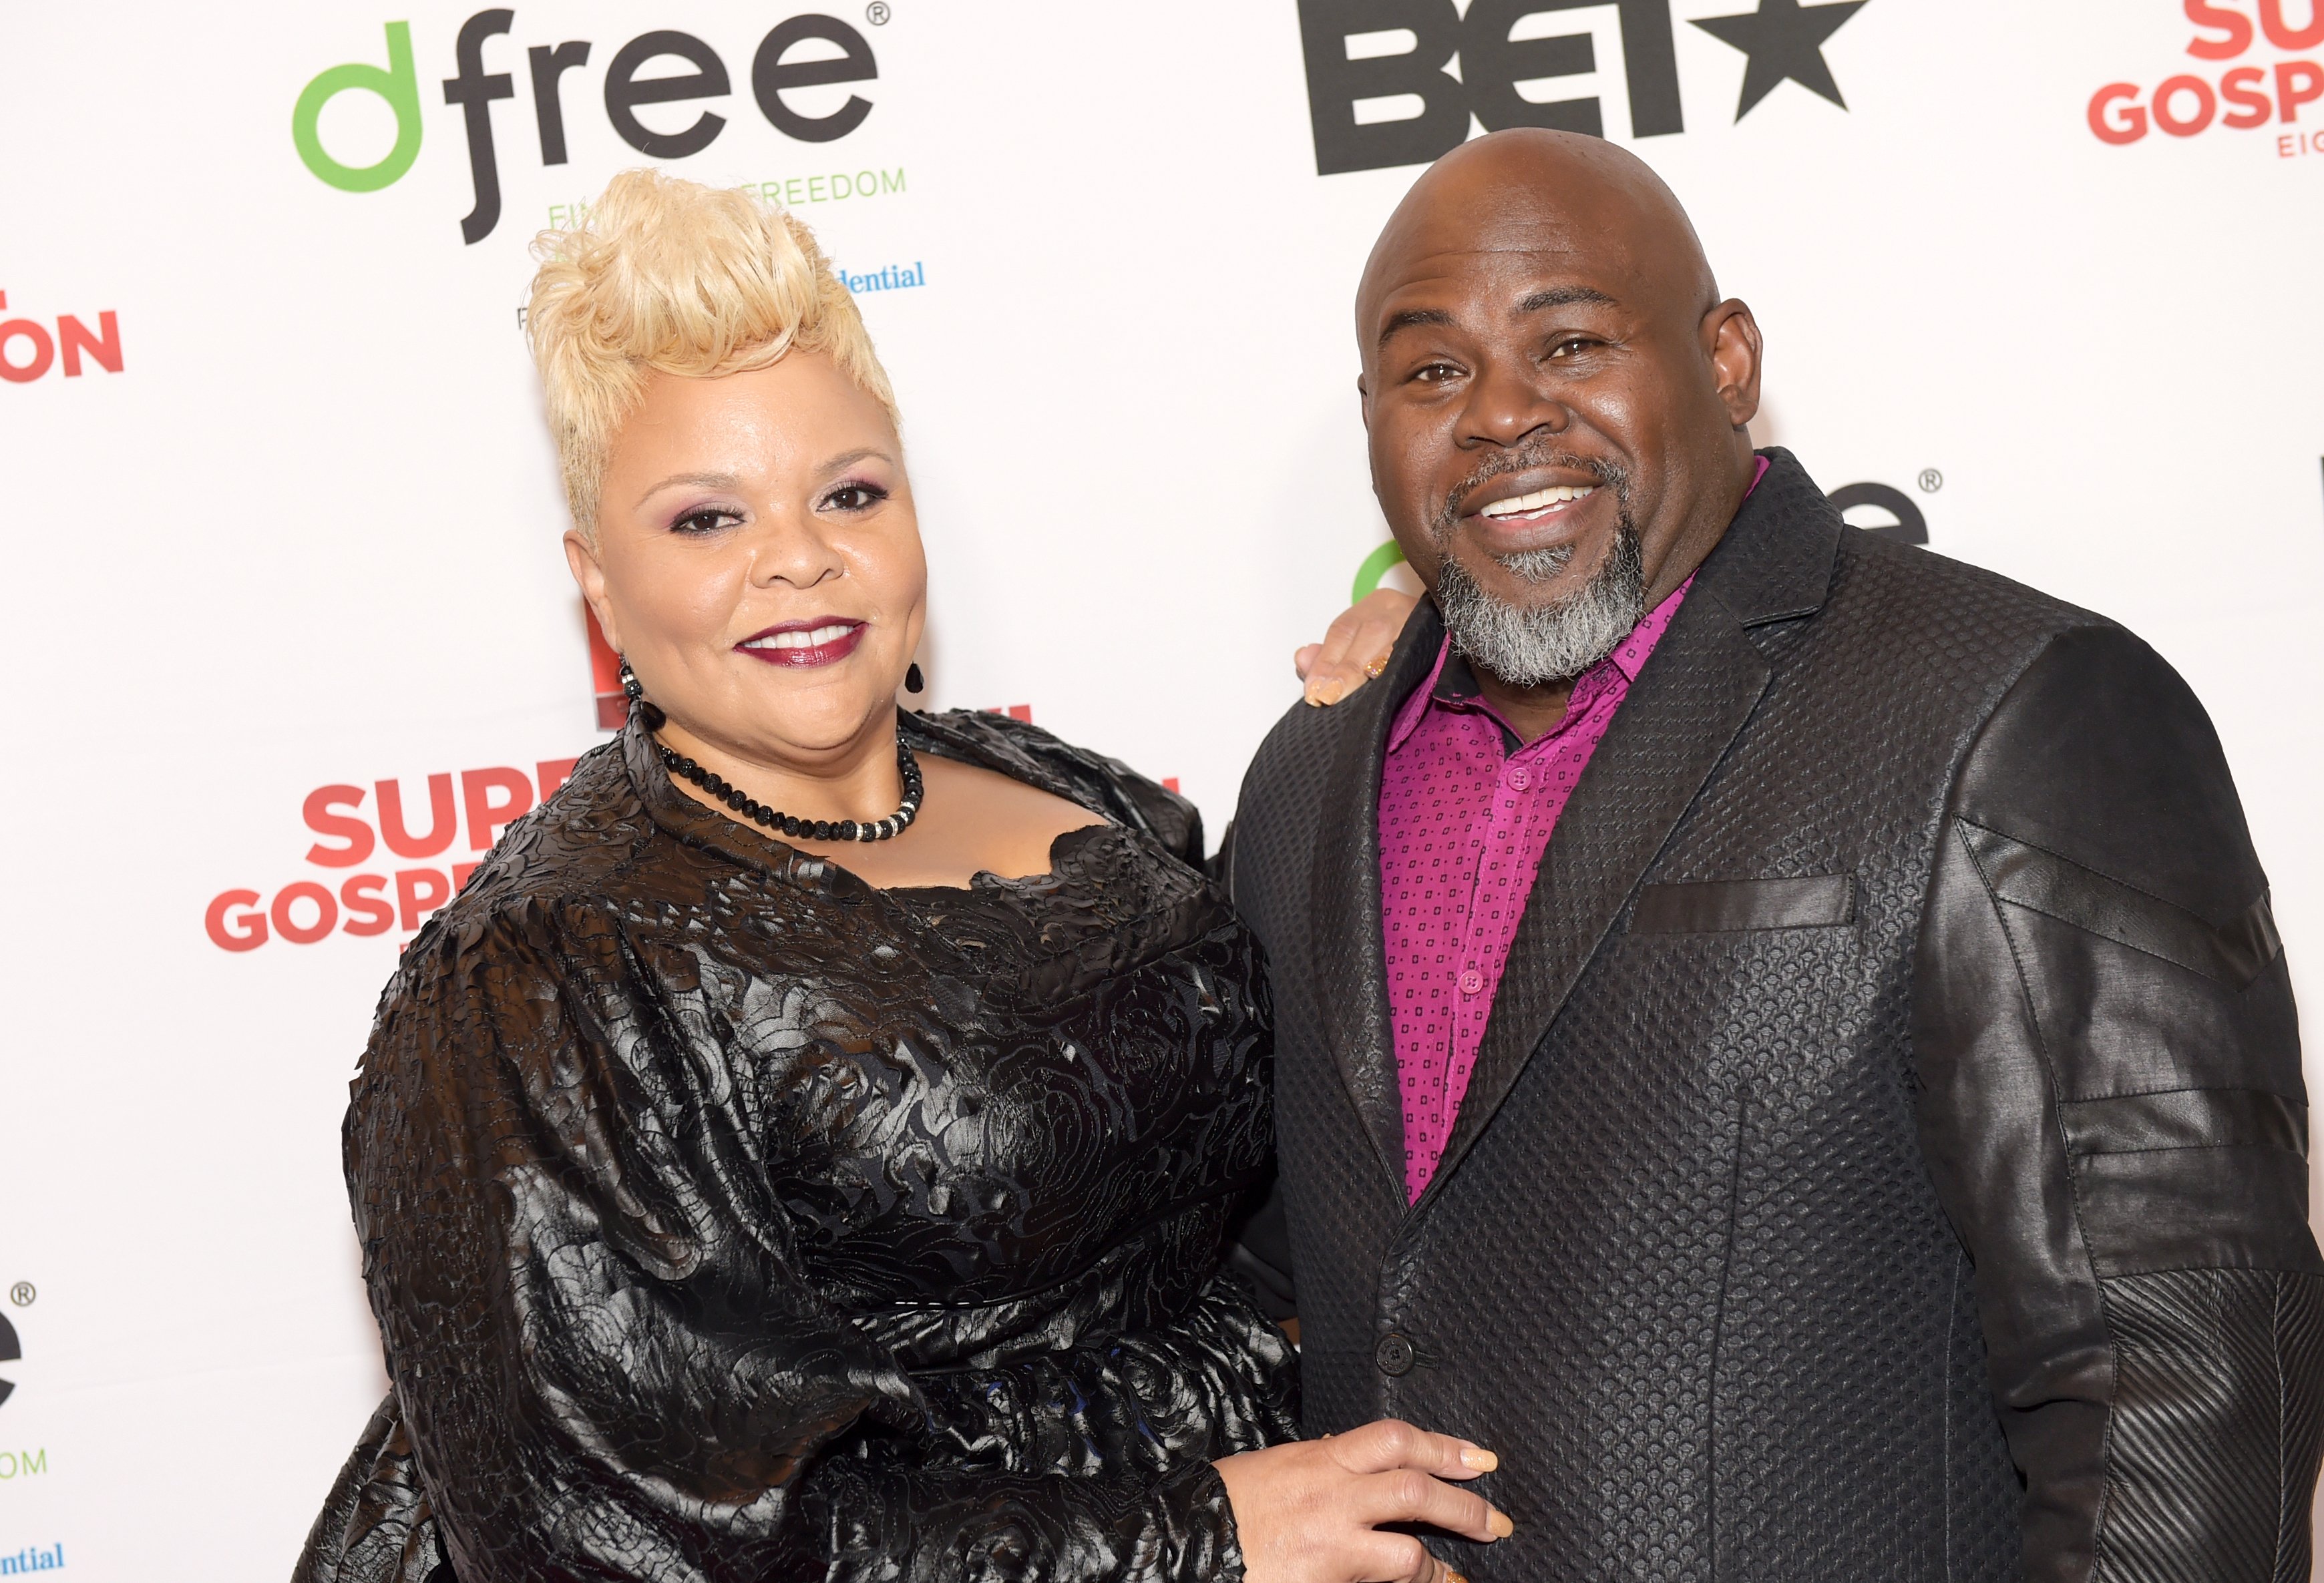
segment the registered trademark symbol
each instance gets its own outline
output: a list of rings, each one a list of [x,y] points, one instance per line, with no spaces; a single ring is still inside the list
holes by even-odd
[[[1943,476],[1938,469],[1932,467],[1923,470],[1918,475],[1917,483],[1923,492],[1932,493],[1939,492],[1943,487]]]
[[[866,21],[873,25],[884,25],[891,19],[891,9],[885,0],[872,0],[865,12]]]
[[[18,1282],[12,1286],[9,1293],[10,1300],[14,1306],[23,1307],[32,1305],[36,1299],[36,1289],[31,1282]]]

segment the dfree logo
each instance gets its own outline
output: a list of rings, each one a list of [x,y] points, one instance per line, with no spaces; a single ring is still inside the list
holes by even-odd
[[[2306,105],[2324,97],[2324,63],[2309,57],[2232,66],[2213,76],[2209,69],[2170,76],[2148,89],[2137,83],[2115,81],[2098,89],[2088,106],[2087,119],[2092,133],[2106,143],[2123,147],[2142,141],[2153,129],[2175,138],[2191,138],[2217,126],[2243,130],[2296,123]],[[2197,30],[2185,49],[2189,57],[2213,63],[2242,60],[2264,41],[2275,51],[2316,51],[2324,46],[2324,0],[2257,0],[2251,11],[2212,0],[2184,0],[2183,14]],[[2280,158],[2324,152],[2324,134],[2280,133],[2275,141]]]
[[[1617,13],[1633,138],[1675,134],[1684,131],[1671,0],[1470,0],[1464,14],[1452,0],[1297,0],[1318,175],[1429,162],[1466,141],[1471,115],[1489,131],[1531,125],[1605,136],[1602,106],[1596,97],[1541,101],[1519,91],[1598,70],[1594,37],[1587,32],[1537,32],[1540,19],[1572,10]],[[1749,57],[1736,118],[1738,122],[1785,80],[1795,82],[1845,110],[1845,102],[1822,53],[1822,46],[1868,0],[1803,5],[1796,0],[1758,0],[1757,11],[1691,23]]]
[[[70,313],[58,317],[54,336],[42,321],[25,316],[0,320],[0,379],[14,383],[29,383],[45,376],[61,355],[64,377],[79,377],[85,373],[84,356],[108,372],[120,373],[124,366],[117,312],[108,309],[97,315],[98,330],[92,332],[85,321]],[[21,363],[13,360],[12,348],[21,345],[29,349],[29,355]],[[0,313],[9,306],[6,292],[0,290]]]
[[[319,73],[300,91],[292,114],[292,142],[306,168],[328,185],[348,192],[371,192],[391,186],[412,168],[423,142],[420,92],[410,24],[400,21],[385,23],[387,66],[349,62]],[[727,124],[725,116],[706,108],[681,131],[658,133],[639,118],[639,106],[722,98],[733,92],[728,69],[711,44],[685,32],[654,29],[632,39],[613,54],[604,73],[601,99],[609,125],[632,148],[654,160],[687,158],[709,147]],[[761,113],[774,129],[803,143],[835,142],[862,125],[873,106],[856,94],[825,115],[807,115],[784,97],[796,89],[873,80],[878,68],[867,41],[856,29],[832,16],[808,13],[779,22],[761,38],[752,59],[750,86]],[[501,215],[498,157],[491,106],[516,96],[512,73],[486,71],[485,46],[512,31],[513,9],[480,10],[462,23],[453,48],[455,75],[443,80],[444,102],[462,108],[474,195],[473,208],[460,222],[464,240],[472,245],[493,232]],[[528,78],[542,166],[567,164],[566,74],[586,68],[595,45],[576,40],[527,49]],[[384,158],[366,167],[346,166],[322,146],[319,125],[326,105],[348,91],[374,94],[395,116],[397,138]],[[641,76],[650,63],[680,61],[691,69],[675,75]]]

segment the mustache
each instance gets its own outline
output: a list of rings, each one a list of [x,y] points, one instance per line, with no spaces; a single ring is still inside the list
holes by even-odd
[[[1589,474],[1598,486],[1611,490],[1624,515],[1629,509],[1629,474],[1617,464],[1560,449],[1554,441],[1542,441],[1494,451],[1483,458],[1471,474],[1450,490],[1432,526],[1432,535],[1441,546],[1449,542],[1468,498],[1494,478],[1540,468],[1554,468]]]

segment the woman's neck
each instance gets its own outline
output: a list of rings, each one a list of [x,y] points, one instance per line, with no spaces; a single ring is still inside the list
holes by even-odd
[[[891,711],[874,717],[853,740],[804,759],[780,759],[694,732],[673,718],[656,734],[663,744],[706,768],[764,805],[802,819],[871,823],[895,814],[904,794],[896,752],[897,715]],[[724,803],[680,777],[672,776],[672,785],[693,800],[727,814]]]

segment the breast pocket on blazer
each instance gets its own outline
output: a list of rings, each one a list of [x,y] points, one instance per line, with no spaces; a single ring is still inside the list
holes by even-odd
[[[1650,883],[1641,887],[1629,929],[1633,934],[1694,934],[1827,927],[1852,924],[1856,911],[1856,887],[1853,874],[1830,874],[1795,878],[1721,880],[1685,883]]]

